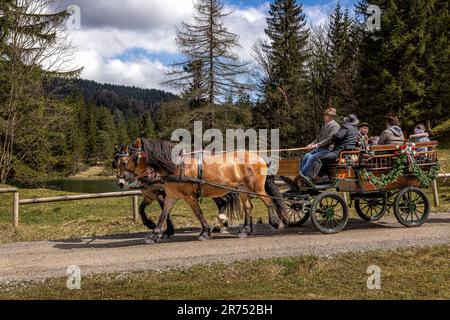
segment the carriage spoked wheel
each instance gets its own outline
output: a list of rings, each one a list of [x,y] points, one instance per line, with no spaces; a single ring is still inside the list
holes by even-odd
[[[284,194],[284,201],[286,209],[286,213],[285,215],[287,218],[289,223],[289,227],[299,227],[303,225],[303,224],[307,222],[310,216],[310,205],[306,201],[302,200],[295,196]]]
[[[430,212],[430,208],[429,201],[427,197],[424,192],[419,189],[412,187],[408,187],[400,191],[397,196],[394,203],[394,213],[399,223],[407,227],[418,227],[422,225],[428,218]]]
[[[386,214],[387,210],[387,197],[381,197],[379,198],[373,198],[359,199],[355,200],[355,209],[357,213],[364,221],[371,222],[378,221]]]
[[[338,193],[321,193],[314,201],[311,210],[311,221],[316,229],[325,234],[332,234],[340,232],[346,225],[349,219],[348,208],[343,198]]]

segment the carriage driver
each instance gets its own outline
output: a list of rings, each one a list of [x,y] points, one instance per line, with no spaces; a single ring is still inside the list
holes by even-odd
[[[358,129],[357,127],[360,123],[356,115],[352,114],[344,118],[344,122],[337,133],[329,140],[334,144],[333,149],[331,149],[325,154],[321,156],[314,160],[309,171],[306,176],[306,178],[309,182],[313,184],[319,174],[322,167],[322,163],[327,162],[327,163],[336,161],[339,157],[341,151],[348,150],[354,150],[358,141]],[[329,182],[329,179],[324,179],[324,181]]]
[[[305,155],[301,163],[301,169],[300,175],[305,179],[307,179],[307,175],[316,159],[329,153],[330,151],[330,147],[332,144],[332,140],[334,136],[339,130],[340,126],[335,120],[336,116],[337,116],[335,108],[329,107],[324,113],[324,119],[325,123],[322,127],[317,138],[310,144],[306,147],[310,152]]]

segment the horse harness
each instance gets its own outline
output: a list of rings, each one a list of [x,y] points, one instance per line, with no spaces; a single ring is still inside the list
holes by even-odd
[[[140,180],[146,184],[151,185],[159,183],[164,184],[165,182],[182,183],[194,183],[198,185],[196,195],[199,199],[202,194],[202,185],[208,185],[212,187],[220,188],[232,192],[242,193],[255,196],[259,196],[271,198],[273,199],[284,200],[284,198],[275,197],[239,189],[226,186],[207,181],[203,179],[203,173],[204,151],[198,153],[199,157],[197,165],[197,178],[185,177],[185,164],[183,160],[180,164],[181,168],[179,176],[171,176],[152,178],[147,177],[155,170],[147,170],[143,173],[139,175],[134,178],[136,180]],[[142,149],[137,149],[132,151],[138,151],[138,157],[135,158],[141,157]]]
[[[185,164],[184,159],[181,163],[181,168],[179,178],[179,180],[174,182],[185,182],[189,180],[195,183],[197,183],[197,188],[196,195],[199,199],[202,195],[202,185],[206,183],[203,179],[203,167],[204,157],[204,153],[203,151],[198,153],[197,172],[197,176],[195,180],[191,178],[187,177],[185,177]],[[166,181],[171,180],[169,176],[164,179]]]

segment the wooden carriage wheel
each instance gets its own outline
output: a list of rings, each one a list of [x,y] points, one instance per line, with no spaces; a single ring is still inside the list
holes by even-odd
[[[424,192],[417,188],[409,187],[401,190],[398,194],[395,200],[394,207],[394,213],[399,223],[407,227],[418,227],[422,225],[428,218],[430,212],[430,208],[429,201],[427,197]]]
[[[382,196],[384,197],[373,198],[359,199],[355,200],[355,209],[358,215],[365,221],[370,222],[379,221],[387,212],[387,196]]]
[[[310,216],[310,206],[309,202],[304,199],[300,196],[293,194],[286,193],[282,196],[284,196],[284,201],[286,209],[286,215],[285,215],[289,222],[289,227],[299,227],[303,225],[303,224],[307,222]]]
[[[317,230],[325,234],[332,234],[340,232],[346,225],[349,219],[348,208],[345,201],[339,194],[326,192],[321,194],[315,198],[311,210],[311,222]]]

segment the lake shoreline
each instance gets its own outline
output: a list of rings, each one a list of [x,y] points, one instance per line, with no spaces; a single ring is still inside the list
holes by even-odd
[[[101,166],[93,166],[82,172],[67,177],[67,179],[76,180],[114,180],[116,175],[112,174],[105,174],[107,169],[105,167]]]

